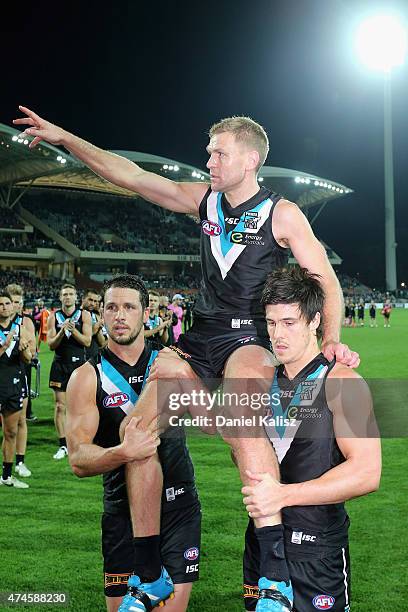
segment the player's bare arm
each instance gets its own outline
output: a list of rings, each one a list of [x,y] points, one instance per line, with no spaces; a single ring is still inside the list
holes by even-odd
[[[282,198],[277,205],[273,217],[273,234],[278,243],[283,247],[290,248],[299,265],[320,276],[320,282],[325,292],[325,304],[323,316],[325,322],[323,332],[322,351],[329,361],[336,355],[336,360],[353,368],[359,365],[359,356],[345,345],[340,343],[340,333],[343,314],[343,299],[341,287],[334,271],[329,261],[325,250],[314,234],[308,221],[297,205]]]
[[[65,321],[58,332],[56,331],[55,322],[55,314],[51,313],[47,320],[47,342],[50,349],[51,350],[55,351],[62,341],[65,334],[65,330],[70,320]]]
[[[155,453],[160,442],[155,432],[138,430],[139,417],[134,417],[130,419],[126,427],[123,442],[117,446],[109,448],[101,447],[93,443],[99,424],[99,412],[95,402],[96,394],[96,374],[91,364],[85,363],[72,374],[67,389],[67,404],[66,435],[69,452],[69,459],[73,472],[79,477],[93,476],[107,472],[131,461],[146,459]]]
[[[251,474],[258,482],[254,487],[243,487],[244,503],[253,518],[267,514],[273,509],[280,509],[292,506],[336,504],[376,491],[379,487],[381,474],[381,446],[378,431],[373,428],[373,416],[371,395],[367,383],[352,370],[342,365],[336,365],[328,376],[327,387],[327,395],[328,405],[334,416],[334,430],[337,443],[345,461],[330,470],[318,478],[300,483],[284,485],[275,480],[268,474]],[[365,433],[365,437],[357,437]]]
[[[35,330],[33,321],[28,317],[23,317],[23,326],[27,335],[29,341],[29,345],[31,352],[34,357],[36,350]]]
[[[92,321],[90,313],[88,311],[82,310],[82,332],[79,331],[71,321],[71,325],[68,325],[68,328],[71,332],[74,339],[80,344],[88,348],[91,344],[92,338]]]
[[[18,107],[27,117],[13,120],[14,125],[28,126],[23,133],[33,137],[29,148],[37,146],[43,139],[53,145],[62,145],[98,175],[119,186],[137,193],[147,200],[173,211],[197,215],[199,205],[209,185],[201,183],[178,183],[153,173],[145,171],[128,159],[99,148],[84,140],[45,120],[29,109],[23,106]]]
[[[25,364],[30,362],[34,355],[32,352],[29,334],[25,330],[23,326],[20,332],[19,349],[21,358]]]

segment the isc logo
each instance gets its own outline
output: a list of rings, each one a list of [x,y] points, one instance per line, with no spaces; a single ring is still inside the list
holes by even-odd
[[[106,397],[103,402],[104,407],[110,408],[119,407],[125,404],[129,401],[129,397],[128,394],[124,393],[115,393]]]
[[[205,234],[211,236],[219,236],[222,232],[222,228],[216,223],[207,220],[203,220],[201,224],[202,225],[202,229]]]
[[[225,218],[225,222],[229,224],[235,224],[239,223],[240,219],[241,218],[232,218],[234,217],[228,218],[229,217]]]
[[[335,602],[335,598],[333,596],[327,595],[322,595],[322,594],[315,597],[312,602],[315,608],[319,610],[328,610],[332,608]]]

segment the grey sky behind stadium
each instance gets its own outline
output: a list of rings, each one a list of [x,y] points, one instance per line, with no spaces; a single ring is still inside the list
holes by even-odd
[[[19,104],[27,105],[42,115],[102,147],[157,153],[205,168],[206,131],[215,120],[234,114],[248,114],[265,126],[270,137],[271,149],[267,163],[313,173],[343,183],[354,189],[356,193],[328,205],[315,224],[315,231],[344,258],[342,269],[375,287],[384,285],[383,92],[382,77],[360,66],[353,55],[353,32],[360,19],[376,10],[395,10],[408,22],[408,4],[402,1],[318,0],[226,0],[155,2],[123,1],[105,3],[92,0],[87,2],[56,2],[16,3],[15,8],[2,6],[0,27],[1,73],[0,121],[10,125]],[[408,158],[408,63],[393,72],[394,165],[397,239],[398,283],[408,282],[408,189],[406,165]]]

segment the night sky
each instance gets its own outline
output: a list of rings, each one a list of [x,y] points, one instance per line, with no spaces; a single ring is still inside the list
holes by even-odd
[[[344,260],[342,269],[374,287],[384,287],[383,172],[383,88],[381,75],[369,72],[358,64],[353,55],[353,31],[358,20],[382,5],[374,1],[300,0],[269,1],[213,0],[205,2],[134,2],[118,0],[114,2],[19,2],[14,9],[2,6],[0,32],[1,71],[0,122],[10,125],[20,103],[102,147],[160,154],[204,168],[206,160],[207,131],[210,125],[224,116],[246,113],[262,124],[269,133],[271,148],[267,164],[297,169],[343,183],[357,192],[328,205],[313,228]],[[408,142],[408,63],[393,72],[394,167],[396,208],[398,280],[408,282],[408,189],[407,180]],[[408,21],[408,4],[396,1],[382,4],[389,10],[394,7]]]

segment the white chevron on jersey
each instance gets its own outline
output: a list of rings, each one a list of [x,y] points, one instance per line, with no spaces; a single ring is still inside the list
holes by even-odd
[[[221,236],[210,236],[211,250],[220,270],[223,279],[224,279],[234,263],[242,252],[246,249],[246,245],[233,244],[224,257],[221,247]],[[217,208],[218,198],[222,196],[217,192],[211,192],[207,200],[207,219],[210,221],[219,225],[219,221]],[[245,229],[245,233],[256,234],[268,218],[273,204],[269,198],[260,211],[258,219],[257,229]]]

